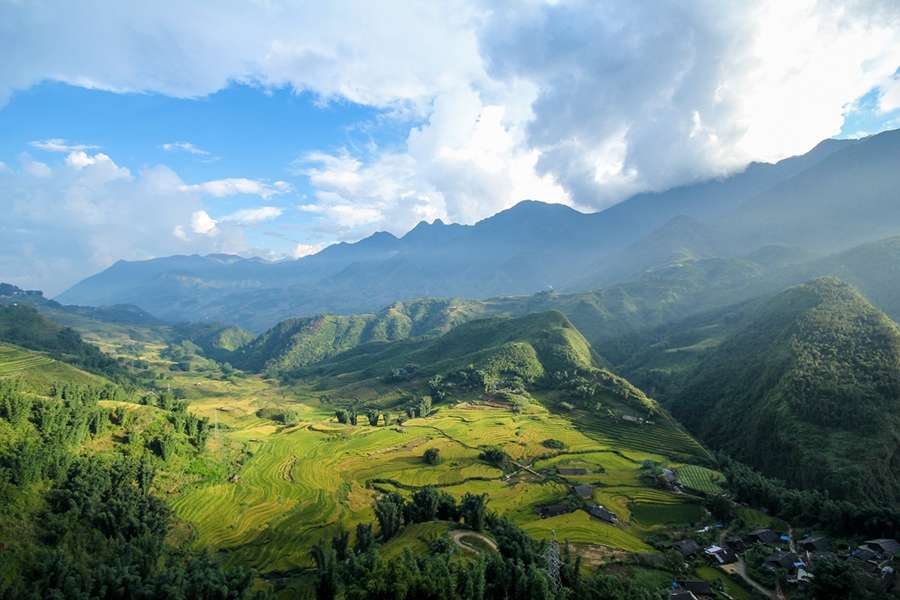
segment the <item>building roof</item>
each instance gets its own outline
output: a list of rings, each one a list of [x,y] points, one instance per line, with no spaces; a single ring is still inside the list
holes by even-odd
[[[851,556],[858,559],[862,561],[870,561],[878,559],[878,554],[870,549],[863,547],[859,547],[852,552]]]
[[[574,507],[567,503],[558,503],[558,504],[543,506],[538,508],[537,513],[543,518],[551,517],[574,512]]]
[[[587,469],[583,468],[557,468],[557,473],[561,475],[584,475],[588,473]]]
[[[677,590],[672,592],[670,596],[670,600],[698,600],[697,596],[695,596],[692,592],[683,590]]]
[[[597,505],[593,505],[589,507],[589,514],[599,519],[603,520],[607,522],[613,523],[617,521],[617,517],[615,514],[601,506]]]
[[[863,542],[863,546],[867,547],[876,552],[880,553],[884,557],[888,558],[897,555],[900,550],[900,542],[892,539],[876,539]]]
[[[713,591],[709,582],[700,580],[679,580],[675,582],[677,589],[685,590],[693,593],[696,595],[712,595]]]
[[[790,570],[794,568],[797,564],[801,562],[799,558],[796,554],[789,552],[776,552],[766,558],[765,563],[771,566],[776,566]]]
[[[824,536],[807,536],[797,542],[797,545],[804,550],[821,552],[830,549],[831,545],[830,539]]]
[[[584,498],[588,498],[592,497],[593,493],[593,486],[584,484],[582,485],[578,485],[574,487],[575,493],[580,497]]]
[[[780,540],[779,534],[770,529],[759,529],[749,533],[747,537],[751,537],[761,542],[767,544],[771,544]]]
[[[687,539],[672,543],[672,547],[680,552],[683,556],[690,556],[699,553],[701,547],[694,540]]]

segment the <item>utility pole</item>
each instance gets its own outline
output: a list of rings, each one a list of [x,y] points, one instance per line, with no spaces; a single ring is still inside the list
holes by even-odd
[[[562,561],[560,555],[559,545],[556,538],[555,528],[552,532],[552,539],[546,550],[544,555],[548,577],[554,595],[558,594],[561,587],[561,581],[560,574]]]

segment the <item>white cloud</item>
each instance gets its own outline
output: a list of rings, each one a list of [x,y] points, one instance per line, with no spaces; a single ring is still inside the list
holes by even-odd
[[[0,171],[0,197],[3,203],[3,217],[0,221],[0,273],[4,280],[53,294],[120,259],[139,260],[181,252],[239,252],[247,248],[242,229],[232,224],[214,225],[217,235],[196,235],[190,227],[194,212],[203,210],[200,195],[182,192],[183,181],[169,168],[162,166],[144,168],[134,174],[115,164],[112,158],[93,155],[79,167],[69,167],[61,160],[59,168],[37,167],[22,156],[23,170]],[[32,176],[36,167],[43,176]]]
[[[25,172],[34,177],[41,178],[49,178],[52,174],[52,169],[45,163],[40,161],[36,161],[26,154],[22,154],[20,157],[20,162]]]
[[[900,109],[900,76],[892,77],[880,86],[879,103],[879,110],[883,113],[888,113]]]
[[[189,142],[179,141],[177,142],[166,143],[161,145],[161,149],[168,151],[175,151],[180,150],[193,155],[206,157],[211,156],[210,152],[199,147]]]
[[[292,257],[296,259],[315,254],[319,252],[326,247],[326,244],[322,243],[311,244],[297,243],[292,253]]]
[[[242,209],[221,218],[220,221],[227,222],[232,222],[245,225],[254,224],[275,219],[282,215],[283,211],[280,207],[264,206],[255,208]]]
[[[277,181],[271,184],[261,181],[244,178],[225,178],[227,179],[213,180],[198,184],[182,185],[180,189],[186,192],[197,192],[218,198],[241,194],[255,195],[265,198],[290,191],[291,187],[287,182]]]
[[[199,210],[192,213],[191,218],[191,229],[195,234],[210,236],[218,233],[217,225],[217,221],[209,216],[207,212],[203,210]]]
[[[72,144],[61,138],[50,138],[52,139],[32,141],[29,145],[35,148],[49,152],[55,152],[66,153],[100,148],[99,146],[82,144]]]
[[[507,117],[523,112],[534,90],[527,86],[514,86],[505,91],[504,103],[487,104],[476,90],[467,89],[438,98],[427,124],[412,129],[402,151],[376,150],[369,156],[355,156],[346,151],[334,154],[314,153],[303,156],[295,165],[299,173],[306,175],[316,190],[316,202],[302,205],[301,210],[321,214],[342,238],[355,238],[376,229],[386,229],[396,234],[404,233],[421,220],[431,221],[437,218],[457,222],[470,223],[527,198],[555,202],[570,202],[567,193],[555,183],[551,176],[537,176],[534,169],[539,154],[524,146],[522,121]]]
[[[900,63],[900,6],[896,2],[811,0],[728,3],[706,0],[641,3],[576,0],[487,3],[460,0],[440,3],[372,2],[211,4],[165,1],[123,5],[113,11],[79,4],[0,3],[0,22],[7,25],[0,39],[0,55],[17,57],[0,63],[0,106],[11,92],[47,79],[116,92],[152,92],[181,97],[202,97],[235,82],[310,91],[324,101],[341,99],[381,108],[402,123],[414,123],[401,145],[309,153],[297,165],[316,191],[300,208],[319,217],[319,227],[331,237],[354,238],[381,228],[401,233],[420,219],[476,220],[525,198],[565,202],[581,207],[602,208],[636,191],[661,188],[739,169],[750,160],[774,160],[800,152],[838,132],[857,98],[879,85],[881,111],[900,106],[896,70]],[[287,183],[235,178],[175,186],[191,199],[249,194],[267,198],[291,190]],[[102,167],[89,147],[54,139],[35,143],[72,155],[84,172]],[[24,172],[47,179],[55,175],[47,164],[23,159]],[[165,230],[212,239],[225,237],[196,234],[184,215]],[[171,142],[166,149],[206,152],[187,142]],[[213,226],[224,232],[226,220]]]
[[[805,151],[822,139],[838,133],[851,103],[881,82],[900,65],[900,9],[896,3],[821,1],[726,3],[712,1],[647,3],[575,2],[512,4],[495,10],[487,27],[481,33],[482,49],[493,77],[501,81],[530,80],[539,89],[526,143],[540,152],[539,171],[554,174],[578,203],[601,207],[637,191],[662,188],[740,168],[751,160],[775,160]]]

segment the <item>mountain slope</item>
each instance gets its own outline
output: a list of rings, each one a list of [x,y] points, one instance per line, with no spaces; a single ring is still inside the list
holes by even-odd
[[[551,311],[514,318],[491,318],[474,320],[455,327],[445,334],[436,338],[410,339],[393,342],[378,342],[362,345],[299,373],[325,375],[343,375],[355,373],[368,377],[379,377],[410,364],[417,365],[419,376],[443,373],[472,366],[486,371],[490,376],[500,377],[506,373],[514,373],[528,381],[534,381],[552,372],[570,369],[592,369],[598,364],[587,341],[560,312]]]
[[[897,234],[900,227],[900,129],[881,133],[855,142],[805,170],[746,201],[735,211],[724,216],[716,225],[740,248],[753,248],[772,243],[782,243],[800,246],[815,251],[831,253],[869,241]]]
[[[314,364],[360,345],[372,342],[386,342],[427,335],[436,335],[447,332],[455,325],[470,320],[484,310],[479,303],[459,300],[424,298],[412,301],[396,303],[376,314],[348,315],[322,315],[309,318],[289,319],[278,324],[232,354],[228,359],[237,367],[251,371],[266,371],[272,376]]]
[[[829,277],[791,288],[764,303],[744,327],[708,353],[672,406],[673,413],[710,446],[728,451],[738,459],[802,487],[826,489],[837,497],[900,502],[900,328],[847,284]]]
[[[61,326],[47,319],[32,306],[24,305],[0,305],[0,342],[14,345],[40,352],[44,352],[56,359],[73,365],[81,369],[111,377],[127,377],[127,370],[114,359],[105,354],[93,345],[83,341],[80,335],[72,329]]]
[[[272,262],[224,255],[167,257],[148,261],[119,263],[73,286],[58,298],[62,302],[87,305],[135,304],[168,321],[214,321],[236,324],[259,333],[285,318],[327,313],[336,314],[367,313],[397,301],[426,296],[481,298],[611,282],[631,279],[647,269],[671,262],[673,258],[709,256],[712,236],[698,235],[701,228],[734,211],[736,207],[824,161],[834,159],[857,143],[829,140],[804,155],[772,164],[752,164],[744,171],[722,179],[688,185],[665,192],[638,195],[602,212],[585,215],[565,206],[526,201],[472,225],[422,223],[401,238],[382,232],[356,243],[334,245],[313,256],[291,261]],[[620,259],[635,254],[634,262]]]

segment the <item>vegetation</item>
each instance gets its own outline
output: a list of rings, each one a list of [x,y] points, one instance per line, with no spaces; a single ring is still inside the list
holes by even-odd
[[[127,379],[127,372],[123,366],[91,344],[84,342],[76,331],[62,327],[44,317],[33,307],[26,305],[0,305],[0,341],[36,351],[44,352],[53,358],[76,366],[84,370],[116,379]]]
[[[893,504],[900,499],[900,473],[896,468],[896,455],[884,452],[900,434],[900,329],[847,285],[835,279],[823,279],[787,290],[766,303],[747,326],[716,348],[704,360],[674,403],[673,411],[710,444],[731,453],[737,458],[803,488],[825,490],[840,499],[869,499]]]

